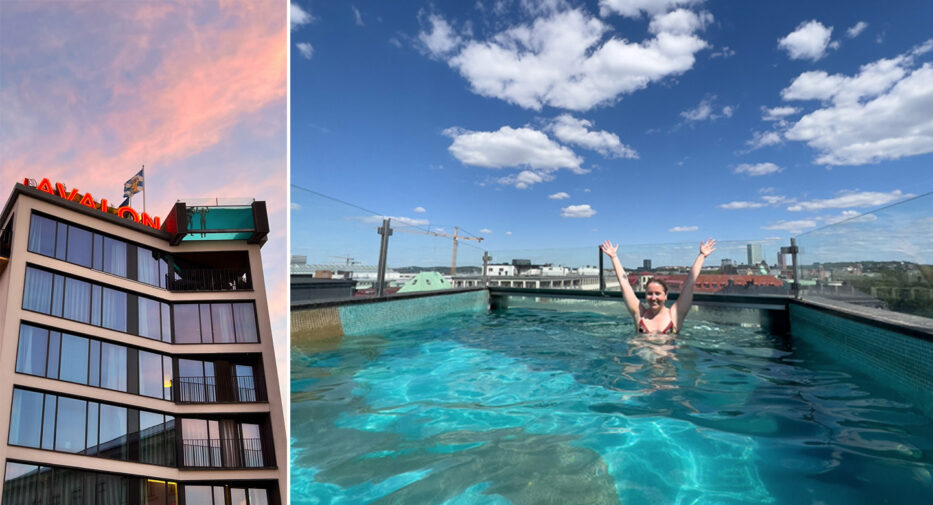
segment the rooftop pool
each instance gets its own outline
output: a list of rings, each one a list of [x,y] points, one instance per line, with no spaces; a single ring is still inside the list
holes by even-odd
[[[291,503],[296,504],[748,504],[909,504],[933,502],[933,420],[898,390],[803,340],[769,333],[757,325],[704,322],[701,314],[688,318],[681,335],[637,335],[621,304],[608,311],[558,311],[535,307],[453,314],[377,334],[337,337],[303,344],[292,349],[291,408]]]

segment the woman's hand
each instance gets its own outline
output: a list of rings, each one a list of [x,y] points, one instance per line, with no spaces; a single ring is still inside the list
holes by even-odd
[[[601,246],[601,251],[611,258],[616,258],[617,254],[618,246],[613,246],[609,240],[605,240]]]
[[[717,249],[715,249],[716,241],[710,238],[700,244],[700,254],[705,258],[709,256],[709,255]]]

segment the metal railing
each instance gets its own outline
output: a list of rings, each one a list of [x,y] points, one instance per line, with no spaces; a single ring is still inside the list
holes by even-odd
[[[167,289],[175,291],[224,291],[247,290],[252,289],[252,284],[249,274],[242,269],[186,269],[167,274],[166,279]]]
[[[220,377],[208,377],[195,376],[191,377],[176,377],[176,402],[183,403],[241,403],[264,402],[268,401],[264,380],[262,376]]]
[[[232,439],[185,439],[181,440],[182,450],[181,466],[187,468],[264,468],[266,460],[271,463],[272,459],[266,456],[262,440],[257,438],[236,438]]]

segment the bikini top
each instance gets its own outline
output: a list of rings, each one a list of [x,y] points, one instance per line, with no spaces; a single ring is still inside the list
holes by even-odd
[[[639,333],[652,333],[647,327],[644,322],[644,318],[640,316],[637,328]],[[659,333],[663,334],[667,334],[676,333],[673,320],[671,320],[667,326]]]

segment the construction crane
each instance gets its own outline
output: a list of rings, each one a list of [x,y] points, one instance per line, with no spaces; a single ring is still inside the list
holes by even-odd
[[[347,266],[351,265],[356,264],[355,259],[355,258],[343,256],[330,256],[328,257],[342,259],[346,260],[346,264]]]
[[[398,229],[397,231],[409,233],[413,233],[429,235],[447,238],[451,238],[453,241],[453,248],[450,274],[451,276],[455,275],[458,240],[473,240],[481,243],[483,239],[482,237],[460,236],[458,227],[454,227],[455,231],[453,235],[440,232],[418,230]]]

